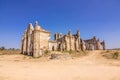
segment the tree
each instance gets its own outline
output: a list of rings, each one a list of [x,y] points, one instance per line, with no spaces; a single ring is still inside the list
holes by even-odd
[[[1,48],[0,46],[0,50],[5,50],[5,47],[3,45]]]

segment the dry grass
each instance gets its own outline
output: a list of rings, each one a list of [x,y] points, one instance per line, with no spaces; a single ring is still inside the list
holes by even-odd
[[[20,54],[20,50],[0,50],[0,55],[13,55]]]
[[[73,58],[74,57],[77,58],[78,57],[78,58],[83,56],[89,55],[91,53],[91,51],[84,51],[84,52],[83,51],[62,51],[63,52],[53,51],[53,52],[47,51],[45,53],[42,57],[50,57],[52,53],[53,54],[53,53],[68,54]],[[103,56],[104,58],[107,58],[107,59],[117,59],[120,60],[120,50],[105,50],[105,51],[101,51],[100,55],[101,54],[101,56]],[[20,50],[0,50],[0,55],[20,55]],[[27,55],[24,55],[25,57],[27,57]],[[41,57],[40,58],[41,58]]]
[[[120,60],[120,50],[109,50],[102,52],[103,57],[104,57],[108,59],[116,59]]]
[[[64,51],[61,53],[68,54],[72,57],[79,57],[87,55],[89,52],[90,51]]]

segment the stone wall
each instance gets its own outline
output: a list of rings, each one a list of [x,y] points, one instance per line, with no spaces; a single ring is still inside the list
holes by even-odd
[[[58,46],[56,41],[49,41],[49,50],[52,51],[57,51],[58,50]]]
[[[78,30],[76,34],[72,34],[70,30],[68,33],[69,34],[64,35],[61,33],[56,33],[54,36],[54,41],[50,41],[51,33],[51,32],[45,30],[40,26],[39,25],[37,21],[34,26],[34,28],[31,23],[28,26],[27,30],[25,31],[23,36],[22,39],[21,53],[23,54],[30,55],[34,57],[38,57],[43,55],[46,50],[55,51],[53,50],[64,51],[70,51],[70,50],[74,51],[78,51],[83,50],[81,51],[90,50],[100,50],[102,46],[103,51],[104,50],[106,49],[105,41],[101,42],[100,43],[99,39],[96,39],[96,37],[91,38],[93,39],[83,40],[80,35],[80,31]]]
[[[81,50],[81,46],[80,35],[80,31],[77,31],[77,33],[73,35],[70,30],[68,33],[69,34],[67,34],[63,36],[59,36],[61,37],[58,36],[62,34],[60,33],[56,33],[55,36],[55,40],[56,40],[58,44],[57,43],[58,47],[58,50],[63,50],[70,51],[68,50],[76,51],[74,50],[80,51]],[[83,43],[83,45],[84,45],[84,44]]]
[[[87,50],[99,50],[103,49],[104,51],[106,48],[104,40],[103,42],[99,42],[101,41],[94,36],[92,39],[84,40],[85,44]],[[103,48],[101,48],[101,47],[102,47]]]

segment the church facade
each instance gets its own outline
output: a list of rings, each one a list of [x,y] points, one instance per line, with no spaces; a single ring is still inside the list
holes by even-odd
[[[34,26],[33,28],[33,25],[31,23],[29,24],[27,29],[24,33],[22,38],[22,42],[21,53],[23,54],[30,55],[34,57],[38,57],[43,55],[46,50],[55,51],[70,51],[70,50],[74,51],[78,51],[93,50],[98,50],[102,49],[105,50],[106,48],[105,42],[100,42],[98,38],[97,40],[96,37],[91,38],[93,39],[83,40],[80,35],[80,31],[79,30],[75,33],[77,34],[72,34],[70,30],[66,35],[64,35],[61,33],[56,33],[54,36],[54,40],[50,40],[51,36],[51,32],[48,31],[42,28],[38,23],[37,21]]]

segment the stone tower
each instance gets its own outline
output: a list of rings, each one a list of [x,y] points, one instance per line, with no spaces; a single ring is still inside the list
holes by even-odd
[[[50,46],[48,44],[50,39],[51,33],[41,28],[43,27],[39,26],[38,22],[35,23],[35,28],[33,32],[33,57],[38,57],[42,55],[45,50],[48,50],[48,46]]]

